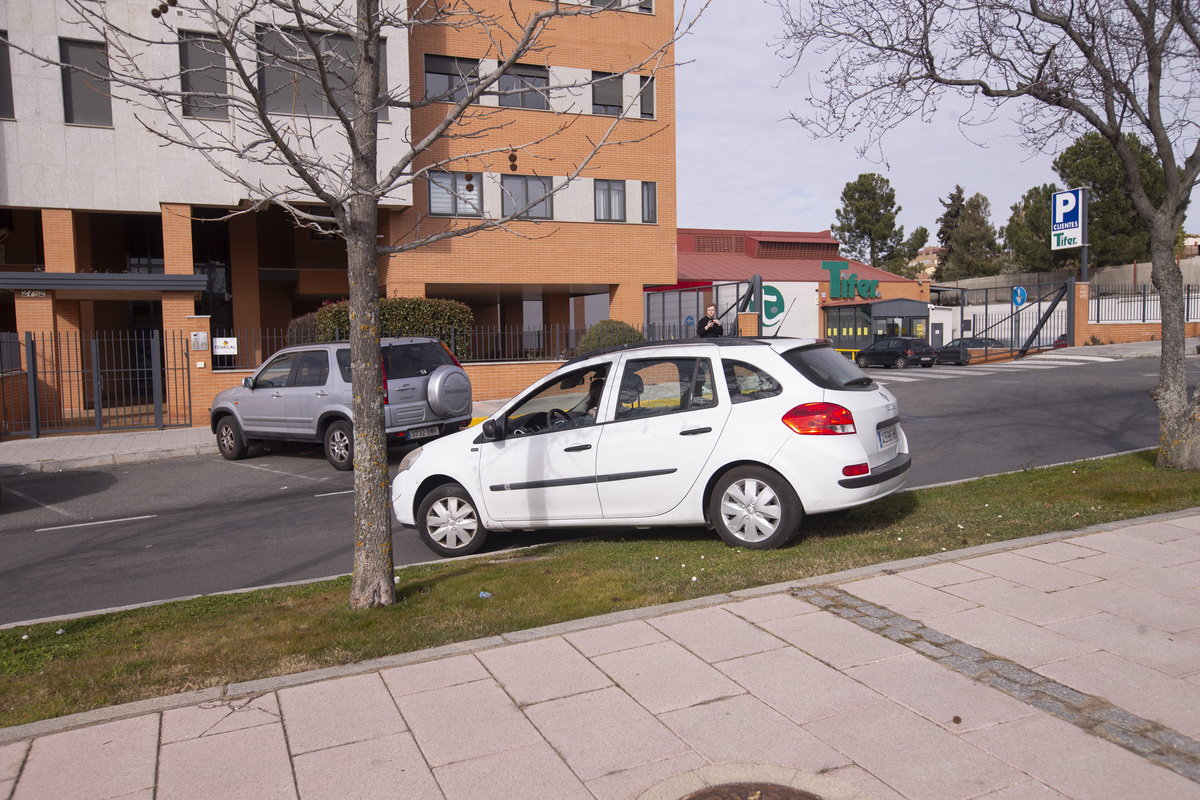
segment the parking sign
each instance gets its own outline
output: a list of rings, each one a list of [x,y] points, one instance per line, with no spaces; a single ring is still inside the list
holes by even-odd
[[[1087,188],[1078,188],[1052,194],[1052,207],[1051,244],[1052,250],[1069,249],[1083,246],[1086,239],[1087,201]]]

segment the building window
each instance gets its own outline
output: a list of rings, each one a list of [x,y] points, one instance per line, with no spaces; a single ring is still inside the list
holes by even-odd
[[[11,66],[6,31],[0,31],[0,118],[15,119],[15,113],[12,84]]]
[[[518,215],[521,219],[553,219],[552,195],[553,181],[548,177],[503,175],[502,180],[502,214],[507,217],[523,208],[532,201],[536,201],[531,207]]]
[[[181,86],[183,94],[183,112],[185,116],[208,119],[224,119],[228,117],[226,96],[227,92],[224,52],[218,37],[208,34],[181,32],[180,39]]]
[[[594,180],[595,216],[596,221],[614,221],[621,222],[625,221],[625,182],[617,180]]]
[[[125,215],[126,251],[126,271],[130,273],[155,274],[163,274],[165,267],[162,219],[159,215],[138,215]]]
[[[478,76],[478,60],[426,54],[424,58],[425,64],[425,99],[458,103],[467,96]]]
[[[623,101],[622,76],[610,73],[593,71],[592,75],[593,101],[593,114],[602,115],[617,116],[621,113]]]
[[[654,182],[642,182],[641,186],[642,206],[642,223],[657,223],[657,184]]]
[[[544,67],[517,64],[512,67],[510,72],[500,77],[496,85],[500,93],[499,106],[506,107],[547,110],[549,106],[546,91],[549,84],[549,70]]]
[[[655,119],[655,78],[641,75],[640,80],[640,116],[644,119]]]
[[[260,64],[259,89],[268,112],[281,114],[326,117],[336,116],[337,109],[351,110],[357,47],[351,36],[326,33],[310,33],[314,38],[329,88],[322,89],[316,55],[302,32],[294,29],[260,27],[257,34]],[[387,86],[385,42],[381,40],[379,46],[379,86]],[[382,104],[378,113],[379,119],[387,120],[387,106]]]
[[[71,124],[102,126],[112,127],[112,115],[109,84],[109,71],[105,45],[101,43],[60,39],[60,59],[63,65],[62,72],[65,121]]]
[[[590,5],[595,7],[616,8],[626,10],[632,10],[635,6],[637,11],[641,13],[653,13],[653,0],[637,0],[636,7],[633,0],[590,0]]]
[[[437,216],[463,216],[478,217],[482,216],[482,189],[479,175],[471,173],[455,173],[437,171],[429,173],[428,181],[429,195],[429,214]]]

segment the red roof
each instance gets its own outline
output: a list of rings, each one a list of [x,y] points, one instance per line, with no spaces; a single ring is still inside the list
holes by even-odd
[[[724,282],[746,280],[757,273],[767,281],[790,282],[826,282],[831,274],[821,266],[825,261],[844,261],[848,263],[842,274],[855,273],[860,280],[878,280],[884,283],[912,283],[909,279],[839,256],[839,243],[829,230],[817,232],[788,232],[682,228],[677,230],[677,279],[679,283],[706,281]]]

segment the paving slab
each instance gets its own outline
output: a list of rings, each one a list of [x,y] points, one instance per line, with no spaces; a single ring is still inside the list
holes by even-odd
[[[856,625],[826,612],[764,623],[763,627],[777,636],[831,666],[840,669],[910,653],[907,648],[867,631]]]
[[[426,760],[434,768],[447,764],[506,751],[542,741],[535,728],[501,688],[491,681],[479,681],[397,697],[401,712]]]
[[[444,796],[432,772],[425,763],[411,735],[406,732],[310,752],[294,757],[293,762],[298,795],[305,800],[358,800],[404,798],[419,798],[431,800],[441,800]]]
[[[1171,798],[1175,800],[1197,800],[1200,796],[1200,785],[1152,763],[1111,743],[1091,735],[1068,723],[1045,715],[1040,715],[965,734],[963,738],[1073,800],[1113,800],[1117,798]]]
[[[158,748],[159,720],[157,715],[147,715],[49,735],[33,740],[11,800],[86,800],[115,797],[154,788]]]
[[[1194,598],[1185,593],[1174,595],[1165,595],[1114,581],[1105,580],[1096,583],[1069,589],[1057,593],[1058,597],[1168,632],[1177,632],[1200,627],[1200,590],[1193,591]]]
[[[1200,661],[1200,644],[1158,629],[1103,612],[1089,617],[1048,625],[1048,629],[1087,643],[1099,650],[1105,650],[1176,676],[1183,676],[1195,672]]]
[[[1050,564],[1035,558],[1029,558],[1021,552],[1004,552],[966,560],[962,565],[1030,588],[1045,592],[1051,592],[1096,581],[1096,577],[1054,564]]]
[[[207,800],[238,800],[249,797],[259,800],[294,800],[297,795],[282,724],[255,727],[163,745],[160,752],[156,799],[161,800],[191,800],[201,793]]]
[[[543,742],[523,746],[517,750],[450,764],[436,769],[436,776],[447,800],[563,800],[593,800],[591,793],[554,750]],[[396,793],[389,797],[419,797]]]
[[[718,671],[673,641],[597,656],[593,662],[634,699],[652,713],[657,714],[742,693],[744,689],[725,677]]]
[[[921,620],[974,607],[976,604],[931,587],[911,576],[925,572],[936,567],[926,567],[896,575],[886,575],[853,582],[840,587],[865,600],[883,606],[911,618]]]
[[[407,728],[385,683],[377,672],[363,675],[336,679],[282,690],[278,693],[279,703],[287,733],[290,752],[294,755],[402,732]]]
[[[991,609],[981,607],[937,618],[938,631],[984,650],[1012,660],[1027,667],[1031,667],[1094,651],[1097,647],[1067,635],[1010,616]]]
[[[943,591],[964,599],[979,607],[985,607],[1037,625],[1043,625],[1088,616],[1096,613],[1094,608],[1072,602],[1058,594],[1054,594],[1000,577],[994,577],[972,582],[946,587]],[[1087,581],[1100,580],[1087,575]]]
[[[728,605],[669,615],[650,621],[652,626],[706,662],[712,663],[783,647],[785,643],[751,623],[728,611]]]
[[[495,679],[519,706],[555,699],[611,686],[612,681],[583,655],[564,639],[555,637],[484,651],[477,656]]]

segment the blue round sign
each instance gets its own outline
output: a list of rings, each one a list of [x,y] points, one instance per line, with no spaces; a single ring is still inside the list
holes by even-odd
[[[1013,287],[1012,296],[1012,301],[1013,305],[1019,307],[1027,301],[1027,291],[1021,286]]]
[[[691,326],[695,324],[695,318],[689,314],[684,321],[686,326]]]

